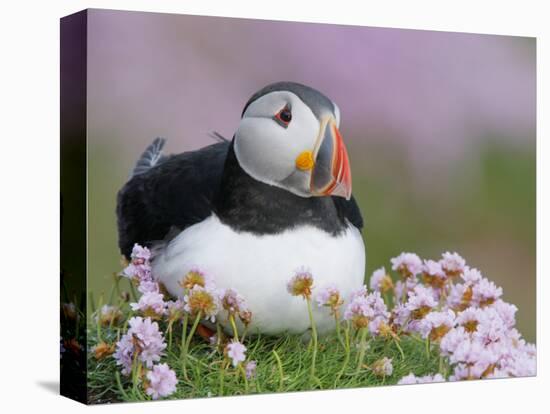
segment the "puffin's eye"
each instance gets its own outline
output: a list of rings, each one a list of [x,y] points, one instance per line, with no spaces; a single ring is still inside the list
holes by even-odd
[[[277,113],[274,117],[275,120],[283,126],[286,127],[288,126],[292,119],[292,114],[290,109],[287,105]]]

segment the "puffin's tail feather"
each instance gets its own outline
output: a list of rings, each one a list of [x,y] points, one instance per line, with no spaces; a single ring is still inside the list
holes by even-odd
[[[215,140],[219,142],[229,142],[229,139],[226,138],[218,132],[217,131],[213,131],[208,134],[208,135]]]
[[[131,177],[141,174],[147,171],[162,162],[166,157],[162,154],[162,150],[166,141],[164,138],[157,137],[146,149],[142,154],[136,164],[131,174]]]

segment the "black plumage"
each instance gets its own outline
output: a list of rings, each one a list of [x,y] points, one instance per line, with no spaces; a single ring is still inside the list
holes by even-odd
[[[341,234],[349,223],[360,229],[364,226],[360,211],[353,197],[348,201],[340,197],[300,197],[282,189],[254,180],[240,167],[233,150],[233,141],[218,142],[199,150],[157,159],[156,164],[147,169],[140,168],[140,173],[131,177],[117,195],[117,215],[120,251],[128,258],[135,242],[150,247],[156,242],[165,241],[190,226],[204,220],[214,212],[222,221],[237,231],[244,231],[256,234],[275,234],[291,228],[303,225],[313,225],[333,235]]]

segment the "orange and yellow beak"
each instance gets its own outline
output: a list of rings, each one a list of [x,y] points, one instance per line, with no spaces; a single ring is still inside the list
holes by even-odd
[[[298,169],[311,169],[310,190],[311,194],[315,196],[339,196],[350,200],[352,191],[351,172],[348,154],[341,135],[336,125],[336,121],[332,117],[324,118],[320,131],[313,153],[308,151],[309,155],[307,157],[302,154],[297,158],[296,162]]]

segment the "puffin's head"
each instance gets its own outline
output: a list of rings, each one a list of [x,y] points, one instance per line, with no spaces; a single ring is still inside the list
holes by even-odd
[[[304,197],[334,195],[349,199],[351,195],[351,175],[348,155],[338,128],[340,121],[339,109],[331,100],[316,90],[301,84],[289,82],[280,82],[266,86],[251,97],[244,108],[241,121],[235,134],[234,149],[238,162],[245,172],[258,181],[285,189],[297,195]]]

